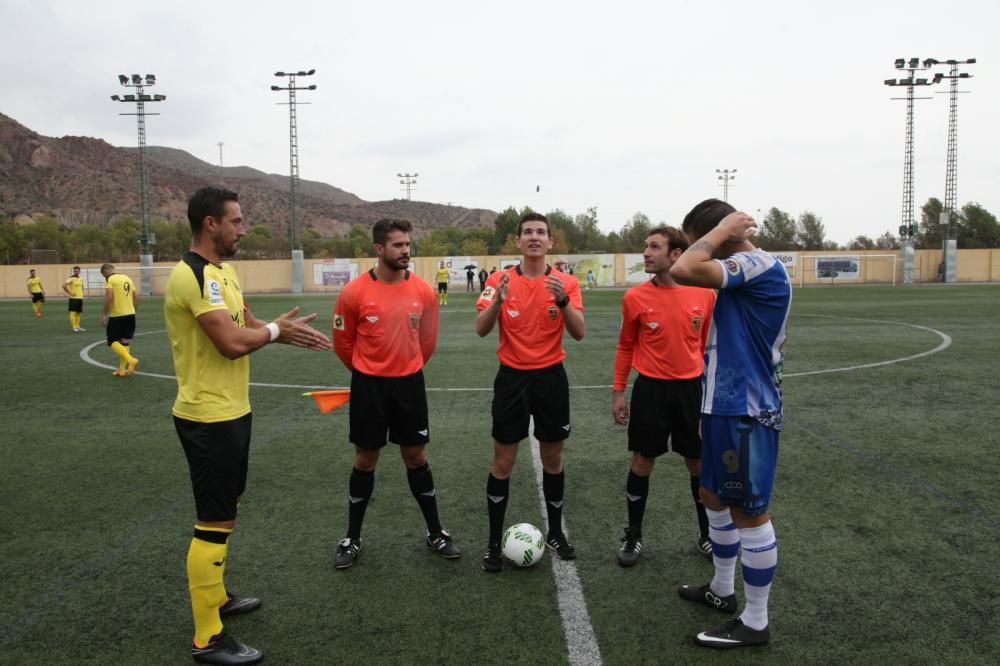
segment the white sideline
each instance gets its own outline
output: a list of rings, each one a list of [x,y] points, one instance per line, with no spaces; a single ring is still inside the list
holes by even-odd
[[[591,623],[578,572],[574,561],[561,560],[551,553],[549,557],[551,562],[557,590],[557,599],[568,651],[569,663],[573,666],[599,666],[603,663],[596,637]],[[549,527],[543,489],[543,469],[540,457],[539,441],[532,435],[529,439],[537,489],[543,523],[547,535]],[[570,536],[563,519],[562,529],[565,535]],[[534,430],[533,418],[530,429]]]

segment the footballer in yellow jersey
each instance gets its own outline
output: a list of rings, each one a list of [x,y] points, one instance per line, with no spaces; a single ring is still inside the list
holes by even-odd
[[[101,272],[106,281],[103,310],[100,318],[102,325],[106,324],[107,344],[119,358],[118,369],[111,374],[121,377],[133,374],[139,361],[131,353],[130,343],[134,336],[136,323],[135,314],[139,299],[139,295],[132,280],[126,275],[118,273],[112,264],[106,263],[101,266]]]
[[[83,280],[80,276],[80,266],[74,266],[72,275],[63,283],[62,288],[69,298],[68,303],[69,319],[73,332],[82,332],[86,330],[80,326],[83,307]]]
[[[40,278],[37,277],[35,269],[30,269],[27,281],[27,286],[28,292],[32,299],[32,306],[35,317],[42,317],[41,308],[45,302],[45,293]]]
[[[436,278],[438,293],[438,305],[447,305],[448,284],[450,277],[450,272],[444,261],[440,261],[439,267],[436,271]]]
[[[330,339],[307,324],[317,315],[296,318],[298,307],[269,323],[255,319],[244,301],[236,270],[222,261],[235,255],[246,232],[237,193],[208,186],[197,191],[188,202],[188,217],[192,231],[191,249],[170,273],[164,300],[164,314],[179,389],[172,410],[176,430],[188,462],[197,518],[187,557],[188,584],[195,628],[191,652],[196,663],[256,664],[264,655],[224,632],[221,618],[255,610],[261,606],[261,599],[238,596],[224,585],[229,536],[234,528],[239,498],[246,490],[252,417],[248,398],[249,354],[274,341],[320,351],[330,350]]]

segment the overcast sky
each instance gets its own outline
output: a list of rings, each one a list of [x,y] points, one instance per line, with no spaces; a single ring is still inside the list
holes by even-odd
[[[273,173],[288,174],[288,119],[287,94],[269,91],[278,70],[315,69],[316,92],[300,93],[299,120],[301,178],[326,182],[372,201],[402,196],[397,172],[419,173],[414,199],[499,210],[511,205],[579,213],[594,205],[604,231],[617,229],[639,210],[656,222],[678,223],[697,201],[723,193],[715,169],[738,169],[729,191],[729,202],[750,213],[776,206],[796,216],[808,209],[823,218],[828,238],[843,243],[860,234],[895,233],[901,218],[905,104],[882,80],[901,76],[893,67],[895,57],[978,59],[959,99],[958,203],[976,201],[1000,215],[1000,168],[995,123],[999,117],[1000,5],[996,0],[941,2],[666,1],[397,1],[306,2],[0,0],[0,111],[44,136],[96,136],[118,146],[135,146],[135,121],[108,98],[119,92],[118,73],[156,73],[155,92],[168,95],[148,121],[148,143],[181,148],[216,164],[221,140],[225,166],[247,165]],[[915,216],[928,197],[944,195],[948,100],[947,85],[922,89],[915,116]]]

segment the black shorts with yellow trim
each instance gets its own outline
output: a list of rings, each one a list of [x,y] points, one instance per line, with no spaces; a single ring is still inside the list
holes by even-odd
[[[79,298],[68,298],[68,311],[82,313],[83,309],[83,299]]]
[[[671,449],[686,458],[701,459],[701,442],[699,427],[702,387],[701,378],[681,379],[662,379],[652,378],[639,374],[632,388],[628,428],[628,450],[639,453],[645,457],[654,458],[666,453]]]
[[[249,413],[236,419],[209,423],[196,422],[174,416],[174,423],[188,462],[198,521],[203,522],[235,521],[237,513],[237,501],[246,489],[251,436],[252,414]]]
[[[516,444],[528,436],[530,419],[534,419],[534,436],[541,442],[560,442],[568,438],[571,432],[568,378],[562,362],[548,367],[532,370],[520,370],[501,364],[494,382],[494,393],[492,405],[492,435],[495,441],[502,444]]]
[[[109,346],[113,343],[125,339],[130,339],[134,337],[136,325],[135,314],[112,317],[108,318],[106,328],[107,343]]]
[[[422,371],[404,377],[382,377],[369,375],[353,370],[351,378],[349,412],[349,442],[360,448],[370,450],[381,449],[389,441],[402,446],[424,445],[429,442],[429,420],[424,377]]]

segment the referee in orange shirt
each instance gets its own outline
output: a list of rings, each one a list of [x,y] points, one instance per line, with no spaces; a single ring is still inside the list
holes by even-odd
[[[476,332],[482,338],[499,324],[498,356],[500,367],[495,380],[492,407],[494,454],[486,489],[489,521],[488,550],[482,561],[483,571],[494,573],[503,570],[500,543],[509,490],[509,480],[520,442],[528,436],[529,420],[534,417],[534,435],[539,441],[543,475],[543,492],[550,526],[545,545],[561,559],[575,559],[575,549],[568,541],[562,529],[562,511],[565,480],[562,461],[563,443],[570,433],[569,386],[562,362],[565,357],[562,342],[564,328],[575,340],[581,340],[585,333],[582,300],[578,280],[546,265],[546,255],[554,243],[546,216],[528,212],[521,218],[515,243],[523,255],[521,264],[490,275],[477,304]]]
[[[616,560],[622,567],[631,567],[638,562],[642,549],[642,525],[648,494],[649,480],[656,458],[672,449],[683,457],[690,475],[690,490],[695,504],[700,534],[697,543],[698,551],[711,558],[707,516],[699,497],[701,452],[699,428],[703,355],[715,299],[714,290],[679,285],[669,275],[670,268],[689,245],[682,231],[664,226],[653,229],[646,238],[643,256],[645,272],[654,275],[649,281],[628,290],[623,297],[622,322],[615,359],[612,395],[612,415],[616,424],[628,426],[628,447],[632,455],[626,486],[628,522]],[[637,373],[631,396],[631,415],[624,396],[628,376],[633,367]]]
[[[423,450],[430,439],[427,399],[422,369],[436,349],[439,309],[431,286],[409,270],[411,222],[405,220],[381,219],[373,226],[373,241],[378,260],[375,267],[349,283],[340,294],[333,310],[333,349],[351,373],[350,440],[355,446],[355,461],[349,483],[349,516],[347,536],[337,545],[335,567],[342,570],[352,566],[362,550],[361,529],[366,508],[374,489],[374,471],[387,440],[399,445],[410,488],[427,524],[427,547],[447,560],[460,557],[461,553],[439,520],[434,481]]]

